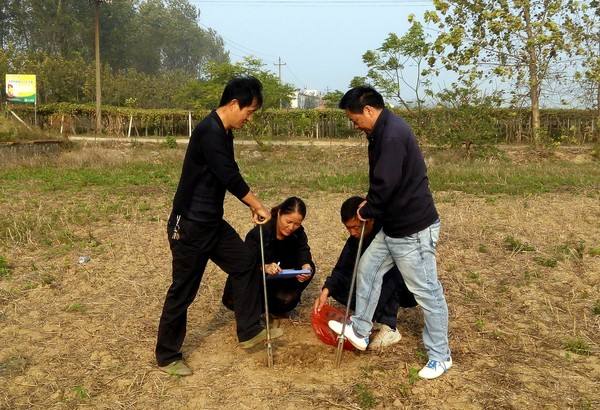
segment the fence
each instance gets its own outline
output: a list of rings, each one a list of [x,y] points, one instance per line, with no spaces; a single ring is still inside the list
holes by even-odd
[[[420,112],[397,111],[411,126],[421,141],[434,144],[455,145],[468,141],[478,144],[517,143],[531,143],[530,113],[526,110],[496,109],[476,107],[458,109],[440,108],[425,109]],[[328,109],[322,110],[314,109],[270,110],[256,112],[253,122],[235,133],[237,137],[254,139],[319,138],[350,138],[360,136],[341,110]],[[188,135],[191,117],[193,122],[199,122],[209,111],[156,110],[106,106],[102,112],[103,133],[117,136],[179,136]],[[541,133],[545,140],[574,144],[593,143],[600,141],[600,121],[597,112],[589,110],[569,110],[554,109],[541,111]],[[43,128],[69,134],[86,134],[94,131],[95,121],[95,106],[60,103],[38,106],[38,124]],[[33,123],[33,110],[26,106],[12,106],[22,117]]]

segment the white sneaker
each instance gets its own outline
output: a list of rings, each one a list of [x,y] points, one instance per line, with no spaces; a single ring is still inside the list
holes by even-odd
[[[369,349],[381,349],[390,346],[399,342],[402,337],[400,333],[397,329],[391,329],[388,325],[382,324],[378,333],[371,340],[369,345]]]
[[[351,321],[345,327],[344,334],[345,338],[350,341],[351,344],[359,350],[364,351],[367,347],[369,343],[369,337],[363,338],[356,335],[353,329]],[[342,323],[331,319],[328,323],[329,328],[339,335],[341,335],[342,331],[343,325]]]
[[[442,362],[434,360],[429,360],[426,366],[421,369],[418,374],[420,378],[427,379],[434,379],[440,376],[446,372],[452,367],[453,363],[451,358],[447,361]]]

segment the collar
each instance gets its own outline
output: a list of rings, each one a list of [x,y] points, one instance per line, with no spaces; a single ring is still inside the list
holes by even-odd
[[[377,136],[381,134],[384,128],[388,118],[390,114],[390,112],[388,109],[384,108],[380,114],[376,122],[372,131],[367,137],[368,140],[371,141]]]
[[[233,134],[231,130],[226,130],[224,125],[221,119],[217,113],[215,108],[210,112],[209,116],[213,118],[224,133],[226,133],[229,137],[233,138]]]

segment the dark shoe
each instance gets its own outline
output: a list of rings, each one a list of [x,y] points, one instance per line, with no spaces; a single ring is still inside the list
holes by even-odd
[[[266,340],[267,338],[267,333],[266,329],[262,329],[257,335],[250,339],[239,343],[239,346],[245,349],[249,349]],[[270,327],[270,333],[271,339],[280,338],[283,334],[283,329],[279,327]]]
[[[170,375],[175,376],[187,376],[192,375],[193,371],[181,360],[177,360],[165,366],[159,366],[160,370]]]

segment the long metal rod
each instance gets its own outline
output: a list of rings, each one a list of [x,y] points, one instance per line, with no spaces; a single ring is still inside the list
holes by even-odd
[[[273,355],[271,338],[270,329],[270,324],[268,302],[267,288],[265,266],[264,246],[263,235],[263,229],[262,225],[259,225],[260,239],[261,256],[262,266],[263,290],[264,295],[265,317],[266,328],[267,336],[266,345],[267,343],[267,357],[268,367],[271,368],[273,367]]]
[[[363,220],[361,227],[361,232],[357,252],[352,276],[351,283],[349,291],[344,319],[342,323],[342,328],[341,335],[338,336],[338,343],[336,353],[335,366],[338,367],[340,366],[343,350],[343,346],[345,342],[345,330],[349,314],[349,311],[351,303],[357,274],[358,266],[360,259],[362,247],[364,236],[365,227],[365,223]]]

